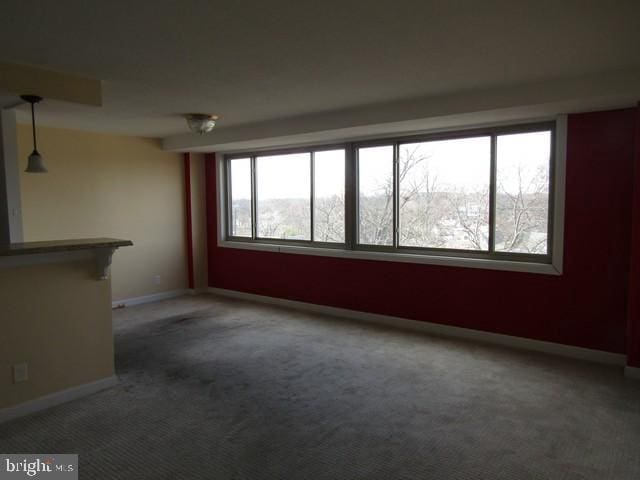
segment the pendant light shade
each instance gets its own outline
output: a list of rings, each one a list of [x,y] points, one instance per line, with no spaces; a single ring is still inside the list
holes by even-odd
[[[48,171],[44,164],[43,159],[39,152],[35,150],[28,156],[28,165],[24,172],[33,173],[47,173]]]
[[[33,95],[22,95],[21,99],[31,104],[32,127],[33,139],[33,152],[29,155],[27,167],[24,172],[31,173],[48,173],[46,168],[42,157],[37,149],[36,129],[35,122],[35,114],[34,105],[42,100],[41,97]]]

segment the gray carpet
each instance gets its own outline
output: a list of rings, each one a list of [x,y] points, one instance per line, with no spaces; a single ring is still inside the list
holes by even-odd
[[[114,311],[117,370],[122,382],[115,388],[33,415],[0,425],[0,452],[80,453],[80,479],[598,479],[640,479],[640,383],[623,379],[619,369],[553,357],[381,328],[279,308],[199,295]]]

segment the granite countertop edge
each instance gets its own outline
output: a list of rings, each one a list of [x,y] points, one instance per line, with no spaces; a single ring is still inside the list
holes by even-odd
[[[85,239],[70,239],[50,241],[27,242],[7,244],[0,244],[0,257],[60,252],[106,248],[116,248],[133,245],[133,241],[113,238],[87,238]]]

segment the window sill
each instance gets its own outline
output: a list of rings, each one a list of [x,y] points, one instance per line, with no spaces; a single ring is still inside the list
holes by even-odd
[[[237,241],[219,240],[218,247],[273,252],[278,253],[323,256],[341,258],[423,264],[453,267],[471,268],[552,275],[558,276],[563,273],[553,264],[502,260],[414,254],[351,250],[288,245],[243,242]]]

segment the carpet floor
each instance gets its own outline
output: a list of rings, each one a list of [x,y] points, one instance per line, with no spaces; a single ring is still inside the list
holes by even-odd
[[[640,382],[625,379],[618,368],[379,327],[281,308],[204,295],[175,299],[114,311],[114,325],[118,386],[72,402],[0,425],[0,453],[79,453],[81,479],[510,479],[555,479],[640,480]]]

